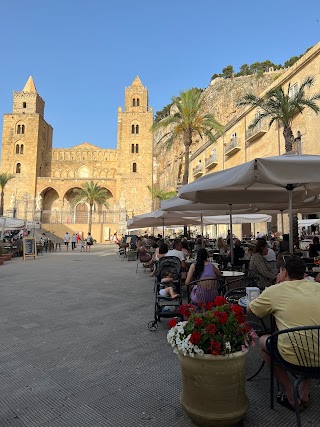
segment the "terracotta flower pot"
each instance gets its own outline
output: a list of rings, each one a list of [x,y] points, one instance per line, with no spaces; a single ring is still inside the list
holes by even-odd
[[[197,426],[206,427],[215,427],[233,426],[240,422],[244,417],[249,407],[249,401],[245,392],[245,367],[247,351],[233,353],[226,356],[198,355],[194,357],[186,356],[179,352],[179,360],[181,365],[182,377],[182,390],[180,400],[183,407],[186,412]]]
[[[1,256],[0,257],[0,265],[4,265],[3,264],[5,260],[5,258]]]
[[[11,260],[13,255],[11,254],[13,253],[6,253],[8,254],[4,254],[1,256],[5,258],[5,261],[7,261]]]

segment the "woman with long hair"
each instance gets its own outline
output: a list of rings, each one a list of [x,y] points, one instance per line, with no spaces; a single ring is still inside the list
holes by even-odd
[[[188,285],[191,281],[196,280],[208,278],[218,278],[222,276],[221,271],[211,263],[208,259],[208,254],[205,248],[198,249],[196,262],[191,265],[187,276],[185,284]]]

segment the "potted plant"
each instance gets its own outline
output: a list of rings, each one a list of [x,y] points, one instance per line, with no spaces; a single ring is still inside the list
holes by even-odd
[[[171,328],[167,336],[168,341],[178,355],[182,373],[182,389],[180,400],[183,408],[197,426],[230,426],[235,425],[243,419],[249,407],[249,402],[245,392],[245,365],[248,348],[250,344],[254,345],[257,338],[256,334],[245,321],[243,310],[240,306],[227,303],[225,297],[217,296],[213,302],[196,307],[190,304],[182,305],[178,312],[188,319],[178,323],[174,318],[168,323]]]

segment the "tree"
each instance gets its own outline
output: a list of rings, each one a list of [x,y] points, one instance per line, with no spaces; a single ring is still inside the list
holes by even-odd
[[[254,120],[248,128],[252,128],[258,125],[264,118],[269,119],[269,129],[275,121],[283,126],[283,134],[285,142],[285,151],[287,152],[292,151],[294,139],[292,128],[292,123],[295,116],[299,113],[303,114],[303,109],[307,107],[314,111],[314,112],[319,115],[320,109],[317,103],[320,99],[320,92],[307,97],[306,90],[313,86],[315,78],[310,76],[305,79],[296,93],[291,93],[291,88],[290,83],[286,92],[281,86],[270,90],[265,96],[261,98],[253,94],[247,94],[237,102],[238,106],[252,106],[257,108],[260,114],[257,114]]]
[[[0,186],[1,190],[0,207],[0,216],[3,216],[4,208],[4,189],[9,180],[13,179],[14,177],[14,175],[6,173],[1,173],[0,176]]]
[[[82,189],[74,189],[75,196],[72,202],[73,207],[80,202],[84,202],[89,204],[89,227],[88,232],[92,233],[91,232],[92,224],[92,215],[94,203],[96,203],[108,207],[108,203],[107,200],[112,197],[111,193],[107,189],[100,186],[92,181],[86,182],[82,185]]]
[[[156,200],[160,201],[163,200],[167,200],[177,195],[177,192],[175,191],[166,191],[152,187],[148,185],[147,187],[151,195],[153,203]],[[154,205],[153,208],[154,210]]]
[[[234,70],[232,65],[228,65],[227,67],[223,68],[222,72],[223,76],[223,77],[227,78],[231,78],[234,74]]]
[[[172,97],[173,106],[175,107],[175,113],[164,118],[158,122],[153,124],[152,129],[152,133],[165,128],[165,133],[160,140],[165,140],[167,148],[170,149],[174,143],[177,143],[181,138],[185,148],[184,158],[185,157],[183,180],[182,185],[187,184],[189,179],[189,161],[190,147],[193,141],[193,136],[198,135],[201,139],[205,136],[211,141],[215,141],[215,137],[212,132],[213,130],[221,134],[223,133],[223,126],[210,114],[204,112],[203,103],[201,96],[202,90],[195,88],[182,92],[179,97]]]

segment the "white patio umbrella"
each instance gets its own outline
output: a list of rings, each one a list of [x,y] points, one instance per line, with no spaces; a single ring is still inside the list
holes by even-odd
[[[254,223],[270,222],[271,221],[271,217],[270,215],[262,214],[236,214],[232,216],[232,224]],[[216,224],[229,224],[230,220],[230,219],[229,215],[220,215],[216,216],[206,216],[202,219],[205,225]]]
[[[187,225],[200,225],[200,215],[197,215],[197,217],[187,219],[182,217],[181,213],[165,212],[160,209],[155,211],[135,216],[127,221],[127,229],[141,228],[152,227],[163,227],[163,236],[164,234],[164,227],[178,225],[176,226]]]
[[[320,225],[320,219],[301,219],[303,220],[298,220],[298,226],[299,228],[312,226],[313,225]]]
[[[302,155],[285,155],[269,158],[259,158],[232,168],[207,175],[179,189],[179,196],[184,199],[202,203],[227,203],[231,205],[239,203],[263,204],[266,209],[273,206],[288,203],[290,226],[290,250],[293,251],[293,240],[292,209],[294,205],[302,202],[307,198],[320,192],[320,156]]]

